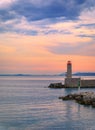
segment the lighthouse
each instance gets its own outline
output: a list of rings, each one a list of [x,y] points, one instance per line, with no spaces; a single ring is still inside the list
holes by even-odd
[[[79,82],[82,80],[80,78],[76,78],[72,77],[72,65],[71,61],[68,61],[67,64],[67,72],[65,80],[65,87],[78,87],[79,86]]]
[[[64,84],[65,87],[68,88],[76,88],[74,87],[78,88],[82,87],[89,88],[87,87],[91,88],[91,87],[95,88],[95,80],[91,79],[87,79],[87,80],[82,79],[79,77],[73,77],[72,74],[72,65],[71,61],[68,61],[67,64],[67,70],[65,79]]]
[[[72,78],[72,65],[71,61],[68,61],[67,64],[67,73],[66,77],[68,78]]]

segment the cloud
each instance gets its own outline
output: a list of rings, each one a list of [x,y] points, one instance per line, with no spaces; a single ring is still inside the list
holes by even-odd
[[[3,5],[0,9],[0,32],[3,33],[8,32],[21,34],[28,35],[43,35],[60,34],[69,35],[73,34],[77,36],[88,35],[89,35],[92,33],[88,34],[89,29],[93,28],[95,25],[94,21],[95,21],[93,17],[95,13],[95,4],[94,0],[88,1],[90,0],[57,0],[59,1],[53,0],[47,0],[49,1],[41,0],[27,0],[29,1],[23,0],[2,0],[1,3],[1,4],[6,5],[8,4],[8,6],[3,8]],[[81,35],[81,31],[82,29],[83,33]],[[94,34],[93,32],[92,36]]]
[[[7,8],[13,4],[15,4],[13,3],[17,1],[15,0],[0,0],[0,9],[2,9]]]
[[[76,19],[80,14],[83,9],[84,11],[84,6],[85,8],[87,7],[86,4],[86,0],[80,0],[82,1],[78,0],[77,1],[75,0],[57,0],[59,1],[53,0],[47,0],[49,1],[41,0],[35,0],[37,1],[31,0],[27,0],[29,1],[23,0],[7,0],[3,2],[0,2],[4,4],[4,5],[9,4],[11,5],[9,7],[5,9],[6,8],[0,10],[0,11],[2,15],[2,11],[5,11],[7,13],[11,11],[14,11],[18,16],[22,16],[27,17],[25,18],[29,21],[33,21],[40,20],[48,18],[56,18],[65,17],[67,19]],[[4,16],[7,21],[7,18],[6,16],[4,12],[3,18]],[[11,16],[10,19],[12,19]]]
[[[80,34],[81,35],[77,35],[78,37],[83,38],[91,38],[95,40],[95,34],[93,35]]]
[[[49,51],[55,54],[64,55],[73,55],[88,56],[95,56],[95,44],[93,43],[86,43],[88,42],[84,43],[81,43],[83,42],[79,43],[76,45],[71,44],[70,46],[70,43],[61,43],[54,46],[47,47],[48,51]]]
[[[72,1],[67,0],[63,0],[65,1],[61,0],[57,1],[53,0],[50,1],[50,0],[47,2],[42,1],[44,0],[40,0],[40,2],[36,1],[37,2],[31,1],[32,0],[26,1],[21,0],[19,1],[13,5],[11,6],[10,10],[15,10],[17,14],[23,16],[27,18],[27,20],[32,21],[33,21],[49,18],[64,17],[67,19],[76,19],[79,15],[82,9],[82,6],[81,5],[86,1],[84,1],[80,3],[74,1],[76,0],[70,0]]]

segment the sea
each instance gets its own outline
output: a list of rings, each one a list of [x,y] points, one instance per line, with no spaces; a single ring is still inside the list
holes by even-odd
[[[95,109],[90,106],[86,106],[82,105],[79,104],[74,101],[63,101],[59,99],[60,96],[64,96],[70,93],[74,93],[79,91],[77,88],[72,88],[74,89],[69,88],[65,89],[66,88],[60,89],[51,89],[47,86],[51,83],[55,83],[60,82],[64,83],[64,76],[0,76],[0,130],[95,130]],[[86,88],[84,89],[80,88],[80,91],[92,91],[95,92],[95,88]],[[92,78],[92,77],[82,77],[85,78]],[[95,79],[94,75],[93,77],[94,79]]]

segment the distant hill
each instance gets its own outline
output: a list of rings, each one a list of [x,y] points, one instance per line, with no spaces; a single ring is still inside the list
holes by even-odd
[[[0,76],[15,76],[20,77],[24,76],[22,77],[27,76],[31,76],[29,77],[34,76],[59,76],[57,74],[53,75],[54,74],[48,75],[50,74],[0,74]]]
[[[27,74],[0,74],[0,76],[31,76],[33,75]]]
[[[60,73],[62,74],[58,74],[58,76],[65,76],[67,74],[64,73]]]
[[[95,76],[95,72],[78,72],[76,73],[72,74],[75,76]]]
[[[41,74],[34,74],[36,75],[32,74],[0,74],[0,76],[19,76],[17,77],[22,76],[65,76],[65,73],[60,73],[62,74],[54,74],[48,75],[50,74],[43,74],[45,75]],[[73,73],[73,76],[95,76],[95,72],[76,72],[78,73]]]
[[[73,73],[73,76],[95,76],[95,72],[76,72],[78,73]],[[61,74],[58,75],[60,76],[65,76],[65,73],[61,73]]]

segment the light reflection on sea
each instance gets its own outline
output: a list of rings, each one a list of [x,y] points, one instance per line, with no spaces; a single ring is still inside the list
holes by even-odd
[[[0,130],[58,130],[87,130],[95,130],[95,108],[80,105],[73,101],[68,101],[64,102],[58,99],[59,96],[62,96],[72,92],[72,93],[78,91],[78,89],[49,89],[47,86],[52,82],[63,82],[64,84],[64,77],[60,77],[54,76],[52,77],[0,77]],[[95,89],[90,88],[92,89],[81,89],[81,91],[95,91]]]

